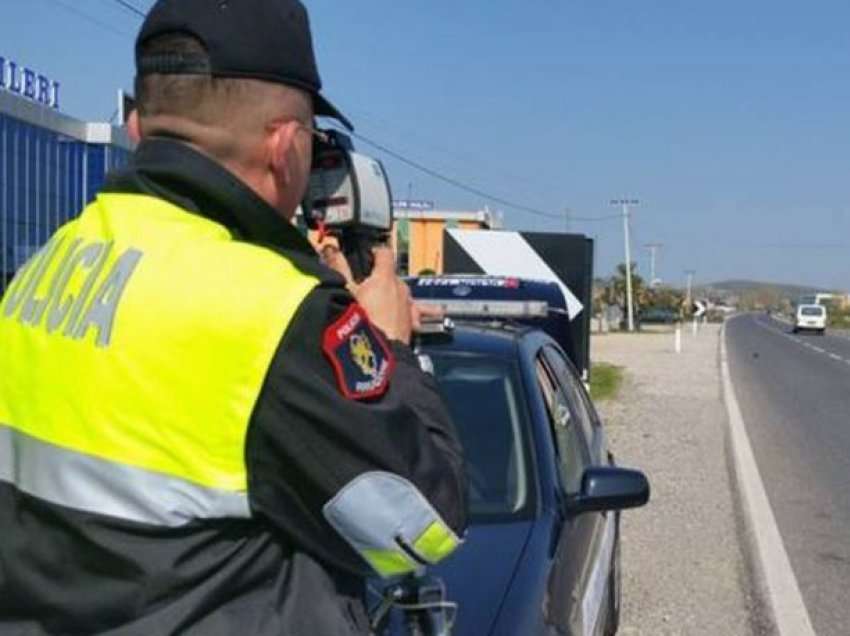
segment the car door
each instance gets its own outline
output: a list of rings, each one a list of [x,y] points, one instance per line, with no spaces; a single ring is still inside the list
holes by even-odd
[[[587,467],[600,461],[591,450],[589,436],[593,434],[593,421],[581,397],[577,378],[560,350],[549,345],[542,348],[536,362],[537,377],[550,420],[550,426],[560,478],[561,520],[548,587],[550,604],[548,618],[562,633],[589,635],[597,633],[597,628],[604,624],[603,609],[611,547],[606,547],[606,517],[599,513],[572,515],[565,503],[580,491],[582,475]]]

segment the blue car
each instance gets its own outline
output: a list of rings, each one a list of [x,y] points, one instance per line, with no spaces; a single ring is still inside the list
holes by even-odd
[[[580,636],[617,633],[620,599],[619,510],[647,503],[650,486],[641,472],[616,468],[606,445],[604,428],[572,363],[557,342],[538,326],[524,324],[515,317],[505,320],[490,317],[459,319],[448,328],[420,337],[418,351],[424,368],[434,374],[455,421],[465,450],[470,491],[470,527],[463,547],[428,573],[444,583],[446,600],[457,605],[453,634],[461,636],[571,634]],[[397,616],[390,621],[389,634],[410,634]]]

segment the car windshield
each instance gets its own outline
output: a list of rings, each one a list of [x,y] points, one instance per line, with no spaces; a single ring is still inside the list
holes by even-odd
[[[452,416],[464,448],[469,486],[470,518],[478,521],[518,515],[526,509],[529,498],[528,460],[524,441],[527,425],[515,366],[506,360],[482,356],[439,354],[430,354],[438,384]]]
[[[819,316],[823,315],[823,308],[818,306],[813,306],[811,307],[803,307],[801,310],[801,314],[805,316]]]

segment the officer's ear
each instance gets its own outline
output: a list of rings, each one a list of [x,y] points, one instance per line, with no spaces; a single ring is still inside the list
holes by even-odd
[[[139,144],[142,138],[140,121],[137,109],[133,109],[130,113],[126,123],[128,135],[133,144]]]
[[[298,133],[299,124],[295,121],[276,122],[273,126],[273,131],[268,140],[269,148],[270,166],[275,175],[278,182],[283,186],[289,186],[293,181],[294,174],[293,169],[297,159],[296,137]]]

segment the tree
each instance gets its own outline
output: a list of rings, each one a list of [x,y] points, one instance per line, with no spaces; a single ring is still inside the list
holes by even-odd
[[[627,271],[625,263],[622,263],[617,266],[615,274],[612,280],[613,294],[617,304],[622,307],[625,313],[627,306]],[[642,277],[636,273],[636,263],[631,263],[632,294],[633,298],[633,305],[636,311],[644,304],[647,298],[647,288]]]
[[[623,313],[624,319],[628,315],[627,302],[627,283],[626,278],[627,272],[625,263],[621,263],[617,267],[614,275],[610,281],[604,297],[608,304],[619,306]],[[636,273],[636,263],[631,263],[632,277],[632,302],[635,315],[639,315],[641,307],[646,306],[648,298],[648,289],[642,277]]]
[[[685,297],[682,291],[669,287],[655,287],[647,290],[647,301],[646,306],[661,309],[673,311],[681,317],[682,309],[685,301]]]

